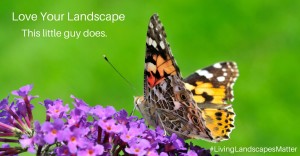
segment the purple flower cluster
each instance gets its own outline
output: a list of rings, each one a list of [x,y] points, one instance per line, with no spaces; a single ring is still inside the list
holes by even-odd
[[[3,144],[0,150],[0,155],[16,155],[20,153],[28,151],[37,155],[50,155],[73,156],[77,155],[90,156],[102,155],[107,156],[111,155],[115,156],[120,155],[132,155],[165,156],[169,155],[174,156],[202,156],[211,155],[209,150],[188,144],[174,134],[170,136],[166,136],[163,130],[158,127],[154,130],[149,129],[145,124],[144,120],[133,116],[129,116],[125,110],[117,111],[112,106],[103,107],[98,105],[93,107],[88,106],[84,101],[73,96],[70,97],[74,99],[73,105],[76,108],[72,109],[60,99],[54,100],[45,100],[43,104],[47,110],[46,115],[46,121],[42,124],[37,121],[33,122],[32,109],[31,100],[38,96],[29,95],[33,85],[27,85],[12,93],[12,94],[21,97],[16,99],[10,104],[7,97],[0,102],[0,142],[11,143],[19,143],[21,147],[12,147],[8,144]]]

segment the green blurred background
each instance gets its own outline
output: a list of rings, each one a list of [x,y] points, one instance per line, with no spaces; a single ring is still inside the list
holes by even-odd
[[[143,95],[143,76],[145,45],[147,27],[150,16],[154,13],[158,13],[165,27],[173,53],[184,77],[198,69],[219,61],[232,60],[237,62],[240,71],[240,75],[234,88],[235,94],[234,109],[237,115],[235,122],[236,129],[232,132],[230,140],[215,144],[199,140],[192,140],[195,144],[208,148],[213,147],[263,147],[286,146],[297,147],[297,153],[267,153],[266,155],[299,155],[299,143],[300,135],[299,130],[300,72],[299,68],[300,54],[300,1],[245,0],[235,1],[231,0],[223,1],[219,0],[207,1],[194,0],[182,2],[178,0],[172,1],[140,1],[136,0],[126,1],[102,1],[98,0],[88,1],[36,1],[35,3],[27,1],[0,1],[1,10],[0,15],[0,98],[6,97],[11,91],[27,84],[34,84],[32,93],[41,97],[35,100],[36,108],[34,112],[35,119],[43,121],[45,117],[44,109],[37,104],[46,98],[54,99],[60,98],[69,104],[73,101],[69,98],[71,94],[83,99],[91,105],[113,105],[117,110],[124,109],[131,111],[133,107],[133,95]],[[12,22],[12,12],[19,13],[38,13],[42,11],[52,13],[91,13],[122,13],[126,15],[125,21],[112,24],[108,22],[45,22],[41,21],[31,22]],[[23,38],[21,30],[22,28],[37,29],[83,30],[105,30],[108,37],[104,38],[84,38],[76,39],[50,38]],[[110,60],[127,79],[135,86],[136,90],[128,86],[102,58],[103,54],[107,55]],[[264,155],[263,153],[235,153],[235,155]],[[221,155],[233,155],[227,152],[215,152]],[[137,111],[136,115],[141,116]]]

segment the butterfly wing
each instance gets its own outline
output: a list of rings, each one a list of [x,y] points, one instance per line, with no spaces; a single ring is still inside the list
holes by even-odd
[[[151,126],[156,127],[158,122],[157,116],[155,114],[156,109],[156,105],[149,102],[151,97],[151,93],[155,95],[154,87],[157,85],[161,85],[160,83],[164,81],[167,76],[171,75],[175,75],[181,78],[179,69],[173,57],[171,50],[167,41],[166,40],[166,34],[157,14],[154,14],[150,19],[147,32],[146,45],[145,63],[144,74],[144,98],[140,97],[136,100],[139,111],[141,112],[144,118]]]
[[[211,66],[198,70],[194,73],[189,76],[184,80],[186,88],[190,90],[193,94],[193,97],[201,111],[202,117],[204,118],[206,127],[211,131],[212,136],[215,141],[219,141],[230,138],[228,137],[234,127],[233,123],[235,115],[230,103],[233,101],[233,86],[238,76],[238,70],[235,62],[223,62],[221,63],[217,63]]]
[[[151,17],[148,27],[146,45],[145,69],[144,72],[144,97],[135,98],[135,102],[137,105],[139,110],[147,122],[154,127],[159,126],[165,129],[169,133],[175,133],[184,138],[202,138],[212,140],[208,129],[204,125],[204,121],[201,117],[200,111],[193,99],[193,95],[190,91],[186,89],[178,67],[175,61],[168,43],[166,39],[166,34],[162,25],[156,14]]]
[[[176,75],[181,78],[180,72],[178,67],[171,52],[169,45],[166,40],[166,34],[162,25],[156,14],[154,14],[150,19],[150,21],[148,27],[146,43],[145,67],[144,76],[144,77],[146,88],[152,88],[159,83],[164,80],[166,76],[172,75]]]

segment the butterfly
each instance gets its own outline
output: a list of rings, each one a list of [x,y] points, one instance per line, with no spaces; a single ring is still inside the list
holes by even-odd
[[[234,128],[234,121],[235,115],[231,103],[233,100],[233,86],[239,74],[236,63],[234,62],[220,62],[199,70],[184,79],[182,77],[178,66],[172,54],[171,49],[166,39],[166,34],[163,26],[156,13],[150,19],[147,32],[145,61],[144,78],[144,96],[135,97],[134,102],[140,112],[148,124],[154,127],[160,126],[167,134],[175,133],[180,137],[184,139],[201,139],[214,142],[217,142],[228,139],[231,132]]]

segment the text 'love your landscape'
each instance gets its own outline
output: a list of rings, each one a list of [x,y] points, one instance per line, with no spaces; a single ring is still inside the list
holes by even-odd
[[[116,22],[121,21],[121,22],[125,20],[125,14],[113,14],[93,13],[95,12],[87,13],[80,13],[82,14],[75,13],[73,14],[69,12],[65,13],[67,14],[61,13],[55,13],[41,12],[37,14],[38,13],[18,13],[12,12],[12,21],[17,22],[36,21],[40,20],[45,21],[50,21],[57,22],[62,21],[79,22],[83,21],[92,22],[109,22],[113,23]]]

